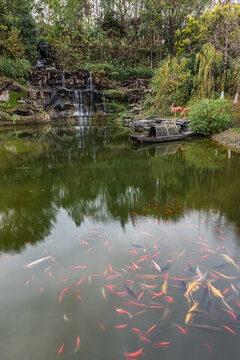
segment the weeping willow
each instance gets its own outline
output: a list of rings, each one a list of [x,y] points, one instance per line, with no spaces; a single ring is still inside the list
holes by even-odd
[[[214,47],[207,43],[202,48],[201,52],[196,55],[195,59],[194,70],[195,74],[194,79],[194,91],[196,99],[203,98],[210,98],[213,91],[219,91],[221,87],[221,69],[223,62],[223,57],[221,53],[215,51]]]
[[[188,69],[188,60],[185,58],[167,58],[162,66],[156,70],[153,79],[152,83],[154,94],[154,98],[153,105],[151,110],[160,110],[163,112],[168,112],[169,106],[170,104],[174,104],[176,106],[182,105],[186,103],[189,97],[191,89],[192,83],[192,77],[191,73]]]

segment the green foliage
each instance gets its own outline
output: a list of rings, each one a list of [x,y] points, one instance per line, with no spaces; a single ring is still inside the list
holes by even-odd
[[[37,50],[36,52],[37,36],[37,28],[36,23],[32,15],[33,0],[14,0],[8,1],[4,0],[0,0],[0,56],[5,55],[10,56],[14,58],[20,58],[25,57],[32,61],[36,60]]]
[[[185,28],[182,30],[178,29],[175,34],[176,41],[175,45],[176,47],[176,51],[177,55],[179,55],[183,53],[191,53],[195,51],[202,43],[201,32],[201,28],[199,20],[189,15],[187,17],[187,22]]]
[[[105,64],[97,63],[93,64],[91,63],[87,63],[83,66],[86,70],[91,71],[106,76],[109,80],[123,81],[130,77],[137,78],[151,78],[153,75],[153,69],[150,68],[138,67],[132,69],[130,68],[124,68],[119,66],[115,66],[111,64],[103,63]]]
[[[154,92],[154,100],[153,111],[162,111],[163,113],[167,113],[170,105],[173,104],[176,106],[184,105],[188,100],[191,93],[192,86],[193,80],[191,73],[189,69],[190,63],[186,58],[178,58],[168,58],[155,72],[152,83]]]
[[[221,83],[221,78],[219,78],[221,73],[222,57],[221,53],[216,52],[213,46],[208,43],[203,45],[201,52],[196,55],[195,60],[195,68],[194,87],[195,97],[198,98],[211,97],[212,92],[217,88],[217,84]]]
[[[190,113],[191,127],[194,132],[198,134],[205,135],[209,135],[214,133],[221,132],[226,129],[230,126],[232,121],[231,112],[232,107],[230,103],[226,100],[220,100],[222,99],[215,100],[209,99],[203,99],[192,107]]]
[[[23,82],[28,78],[30,70],[30,62],[22,59],[14,60],[8,58],[2,57],[0,57],[0,75],[10,78],[20,80],[18,81]]]
[[[15,59],[24,58],[26,47],[23,45],[22,40],[20,33],[21,31],[15,28],[14,27],[11,31],[9,36],[6,42],[6,48],[7,52],[11,57]]]

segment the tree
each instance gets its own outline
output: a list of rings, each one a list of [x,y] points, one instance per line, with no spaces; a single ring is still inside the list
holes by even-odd
[[[230,62],[235,60],[238,56],[240,51],[240,5],[227,3],[223,5],[219,4],[215,7],[212,11],[208,10],[201,16],[201,22],[203,26],[203,35],[215,49],[217,51],[221,53],[223,57],[223,70],[222,81],[221,98],[223,98],[226,85],[227,70],[230,68]]]

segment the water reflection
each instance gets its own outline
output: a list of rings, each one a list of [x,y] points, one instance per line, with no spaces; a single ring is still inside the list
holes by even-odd
[[[92,221],[101,222],[118,221],[124,228],[128,222],[134,223],[136,214],[143,216],[152,216],[158,220],[162,219],[178,223],[186,211],[201,210],[209,214],[213,211],[221,218],[223,216],[239,225],[240,206],[239,183],[239,170],[240,156],[232,152],[230,157],[228,151],[208,140],[200,139],[193,139],[180,144],[160,145],[148,148],[136,148],[132,152],[130,140],[118,130],[106,127],[101,129],[91,126],[71,126],[58,128],[54,127],[17,133],[6,133],[1,135],[0,148],[0,251],[18,251],[28,242],[34,243],[44,239],[51,232],[59,212],[63,208],[78,227],[90,216]]]

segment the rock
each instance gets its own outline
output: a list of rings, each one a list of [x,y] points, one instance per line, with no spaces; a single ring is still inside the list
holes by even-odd
[[[30,104],[20,104],[10,110],[8,110],[8,113],[12,115],[15,114],[13,115],[26,116],[31,116],[35,114],[39,111],[34,105]]]
[[[0,101],[9,102],[9,90],[3,90],[5,91],[1,91],[0,97]]]

